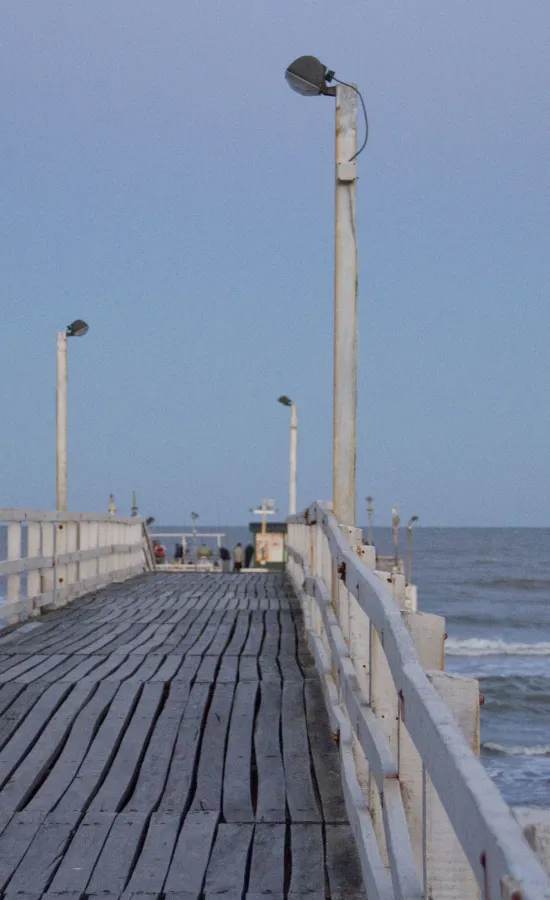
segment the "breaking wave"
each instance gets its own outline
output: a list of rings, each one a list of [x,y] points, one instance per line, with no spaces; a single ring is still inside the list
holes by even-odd
[[[550,642],[532,643],[508,643],[500,639],[488,639],[480,638],[458,639],[449,638],[445,643],[446,654],[458,656],[509,656],[550,656]]]
[[[529,747],[517,746],[506,746],[492,742],[486,742],[482,744],[482,749],[487,752],[496,755],[517,757],[521,756],[540,757],[550,757],[550,745],[533,746]]]

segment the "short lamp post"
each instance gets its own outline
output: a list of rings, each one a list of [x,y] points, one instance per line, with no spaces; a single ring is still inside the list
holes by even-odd
[[[297,407],[288,396],[284,395],[278,398],[278,402],[285,406],[290,408],[291,412],[290,421],[290,456],[289,479],[289,515],[295,515],[297,502],[297,452],[298,430],[298,420]]]
[[[89,326],[82,320],[75,320],[66,330],[57,333],[57,382],[56,405],[56,509],[62,511],[67,511],[67,379],[67,337],[79,337],[86,334]]]
[[[407,580],[410,585],[412,582],[413,556],[413,524],[418,521],[418,515],[413,515],[409,520],[407,526],[407,533],[408,541],[407,539],[408,549],[408,565]]]
[[[356,515],[356,419],[357,397],[357,289],[356,202],[357,157],[367,142],[357,152],[357,113],[359,93],[354,85],[342,83],[316,57],[304,56],[294,61],[287,69],[285,75],[291,88],[304,96],[331,96],[336,98],[336,143],[335,254],[334,341],[333,472],[333,512],[341,524],[355,525]],[[329,86],[328,81],[338,81],[337,86]]]

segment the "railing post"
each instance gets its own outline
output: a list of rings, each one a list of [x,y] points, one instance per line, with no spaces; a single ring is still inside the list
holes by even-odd
[[[78,549],[78,535],[79,523],[71,521],[66,523],[66,553],[75,553]],[[78,568],[78,564],[73,562],[67,564],[66,573],[67,586],[69,590],[66,600],[67,603],[75,597]]]
[[[54,524],[50,522],[44,522],[42,525],[42,554],[44,558],[49,558],[53,564],[46,569],[41,571],[41,593],[49,593],[54,591],[54,575],[55,573],[53,563],[55,549]]]
[[[423,880],[424,858],[423,785],[423,770],[422,761],[406,727],[407,711],[401,704],[399,723],[399,752],[398,767],[402,798],[410,836],[412,849],[419,878]],[[423,669],[438,670],[443,669],[444,659],[444,637],[445,621],[443,617],[404,610],[402,615],[415,645]]]
[[[34,522],[29,522],[27,529],[27,544],[28,552],[27,554],[29,558],[36,558],[41,556],[41,528],[40,523]],[[29,600],[29,611],[32,612],[34,605],[33,601],[40,595],[40,570],[34,570],[28,573],[27,584],[27,592]]]
[[[89,550],[89,523],[85,521],[81,521],[79,525],[78,540],[78,544],[79,550],[84,551]],[[81,560],[78,565],[78,580],[81,584],[87,578],[90,571],[90,560]]]
[[[98,550],[100,546],[99,522],[95,521],[91,521],[89,525],[89,549],[93,549]],[[101,559],[97,557],[94,559],[90,560],[90,564],[89,575],[97,577],[101,574]]]
[[[425,833],[425,896],[435,900],[457,900],[478,898],[480,893],[476,879],[457,838],[451,823],[427,774],[425,778],[425,808],[426,812]],[[479,686],[476,680],[436,671],[426,673],[428,677],[444,702],[450,709],[468,744],[478,757],[480,748],[479,701]]]
[[[8,561],[13,561],[21,559],[21,523],[11,523],[8,525],[7,544],[7,555]],[[19,601],[21,596],[21,578],[20,574],[8,575],[7,584],[7,603],[15,603]]]
[[[67,522],[58,522],[56,526],[55,549],[55,554],[56,560],[61,555],[66,553],[68,545],[67,536]],[[68,568],[66,564],[60,564],[56,562],[56,592],[64,590],[67,586],[68,581],[67,574]],[[68,597],[58,600],[56,596],[55,607],[64,606],[68,601]]]

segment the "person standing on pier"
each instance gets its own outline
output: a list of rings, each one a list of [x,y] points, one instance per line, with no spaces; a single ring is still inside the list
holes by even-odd
[[[249,543],[245,548],[244,553],[244,568],[246,569],[250,568],[251,564],[254,554],[254,549],[253,545]]]
[[[233,557],[234,563],[233,572],[240,572],[242,568],[243,560],[243,550],[242,545],[239,541],[233,551]]]
[[[226,547],[222,546],[219,551],[220,561],[221,559],[222,571],[224,573],[230,573],[230,559],[231,559],[229,550]]]

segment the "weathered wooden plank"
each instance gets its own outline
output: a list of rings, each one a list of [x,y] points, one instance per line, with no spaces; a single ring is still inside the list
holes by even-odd
[[[42,815],[23,812],[15,815],[0,836],[0,890],[4,890],[8,882],[24,856],[44,819]]]
[[[280,627],[280,645],[279,656],[285,656],[296,657],[297,647],[297,636],[293,617],[291,613],[281,611],[279,615]]]
[[[197,784],[191,810],[220,810],[222,803],[222,785],[226,738],[232,706],[234,689],[233,685],[221,684],[215,687],[211,705],[208,713],[203,742],[206,752],[200,754],[197,776]]]
[[[285,779],[280,742],[280,726],[282,691],[280,684],[262,682],[260,686],[260,703],[255,725],[254,743],[258,782],[256,812],[256,821],[283,823],[286,819],[286,794]]]
[[[210,622],[188,651],[189,655],[203,655],[210,652],[210,646],[216,637],[218,630],[220,626],[218,621]]]
[[[10,883],[10,890],[15,893],[28,893],[36,891],[44,892],[59,864],[75,828],[77,820],[76,816],[68,817],[49,815],[38,829],[25,855],[15,871]]]
[[[244,889],[246,873],[246,867],[253,830],[252,824],[222,824],[218,828],[214,845],[207,870],[204,891],[205,896],[216,894],[231,894],[241,896]]]
[[[61,812],[72,810],[83,810],[94,795],[113,759],[120,739],[132,714],[139,692],[139,685],[124,683],[119,688],[114,698],[107,715],[88,750],[76,776],[60,800],[57,810]]]
[[[208,648],[208,654],[213,655],[220,656],[224,653],[226,648],[229,644],[235,622],[235,613],[225,613],[223,620],[220,624],[214,637]]]
[[[78,659],[71,655],[64,654],[64,660],[53,668],[37,676],[35,671],[28,674],[33,676],[33,678],[29,678],[29,682],[36,681],[40,677],[40,681],[45,681],[49,683],[54,683],[60,681],[69,672],[74,669]]]
[[[255,828],[248,890],[248,894],[279,894],[283,896],[285,885],[285,824],[257,824]]]
[[[163,662],[163,658],[162,654],[156,653],[151,653],[142,658],[142,662],[136,670],[126,680],[134,682],[146,682],[150,680],[159,680],[154,678],[155,674]]]
[[[117,815],[109,832],[94,869],[87,890],[87,894],[100,894],[107,893],[122,894],[138,854],[146,825],[147,817],[142,813],[123,813]]]
[[[150,680],[167,682],[175,677],[182,663],[183,659],[181,654],[171,653],[165,656],[163,664],[159,668],[152,677]]]
[[[105,657],[96,655],[85,656],[87,657],[77,656],[72,657],[73,667],[64,675],[59,678],[60,681],[76,683],[82,679],[87,678],[91,681],[99,681],[99,678],[96,679],[96,669],[105,661]]]
[[[143,894],[160,894],[166,878],[180,829],[180,814],[163,814],[154,814],[151,818],[143,846],[128,885],[128,890]]]
[[[289,895],[315,893],[324,896],[324,852],[321,826],[313,824],[303,825],[294,823],[291,827],[291,838],[292,870]]]
[[[97,689],[89,701],[78,715],[67,741],[59,757],[44,781],[26,807],[28,811],[37,811],[50,812],[67,789],[77,772],[94,736],[99,721],[111,702],[116,689],[115,685],[104,683],[98,685]]]
[[[216,679],[218,683],[233,683],[237,681],[239,664],[239,660],[237,656],[230,656],[224,655]]]
[[[185,658],[181,666],[173,679],[173,682],[183,681],[187,683],[195,678],[199,666],[201,662],[201,657],[195,656],[190,656]]]
[[[239,662],[239,681],[259,681],[258,661],[255,656],[241,656]]]
[[[106,676],[106,680],[120,682],[130,678],[142,664],[145,658],[143,655],[131,654],[124,661],[120,666],[113,670],[110,674]]]
[[[218,814],[214,812],[197,812],[188,814],[185,819],[169,868],[164,889],[167,896],[171,894],[181,892],[183,888],[190,899],[198,900],[201,892],[218,821]]]
[[[231,640],[226,648],[224,656],[240,656],[248,635],[250,624],[249,614],[245,612],[240,612],[236,614],[235,628]]]
[[[312,781],[308,739],[306,727],[303,694],[303,684],[283,683],[282,720],[283,759],[285,774],[287,801],[293,822],[317,822],[321,820]]]
[[[179,728],[176,744],[170,766],[168,777],[159,808],[161,812],[170,811],[180,812],[185,811],[190,800],[196,761],[202,733],[202,729],[207,710],[207,705],[210,694],[210,686],[206,684],[196,684],[192,688],[182,721]],[[173,682],[171,687],[172,691],[177,682]]]
[[[92,873],[115,819],[115,815],[106,813],[94,813],[87,815],[78,827],[55,875],[50,887],[50,892],[63,894],[73,891],[84,892],[91,877]]]
[[[280,625],[278,612],[274,610],[269,610],[265,612],[264,620],[265,622],[265,634],[261,649],[261,657],[265,659],[270,659],[275,660],[279,654],[280,632]]]
[[[34,654],[23,654],[17,653],[15,651],[9,655],[3,655],[0,658],[0,673],[24,661],[32,656]],[[3,684],[0,688],[1,691],[4,686]]]
[[[22,809],[60,752],[74,720],[93,692],[93,686],[76,685],[50,720],[36,743],[15,770],[0,792],[0,806]]]
[[[219,662],[219,657],[217,656],[207,655],[202,659],[196,675],[196,682],[204,682],[213,683],[216,679],[216,673]]]
[[[3,785],[13,772],[19,762],[32,746],[46,724],[70,690],[67,685],[50,685],[43,691],[32,686],[28,687],[31,706],[24,709],[28,713],[21,723],[20,717],[19,699],[7,713],[12,713],[18,717],[15,721],[20,722],[19,726],[15,732],[9,728],[14,720],[6,722],[8,732],[12,735],[3,748],[0,757],[0,785]],[[24,700],[26,691],[20,699]]]
[[[327,825],[325,831],[326,853],[326,868],[331,896],[341,898],[350,896],[359,898],[365,896],[365,892],[359,859],[351,826],[347,825]]]
[[[278,664],[284,681],[288,682],[303,683],[303,674],[294,655],[280,654],[278,660]]]
[[[251,612],[250,627],[247,639],[242,652],[241,656],[252,656],[257,657],[260,653],[261,646],[264,636],[264,622],[263,613],[258,611]]]
[[[171,687],[170,694],[157,721],[144,757],[133,793],[126,805],[126,812],[139,810],[149,812],[156,808],[164,789],[181,721],[188,701],[190,689],[188,685],[180,683]]]
[[[19,683],[9,683],[1,686],[0,689],[0,716],[3,716],[4,714],[24,690],[24,686]]]
[[[223,813],[226,822],[254,822],[254,814],[252,806],[251,787],[252,744],[257,686],[257,682],[242,682],[236,685],[232,710],[223,781]]]
[[[347,823],[348,819],[343,794],[338,750],[332,738],[329,720],[319,680],[309,680],[305,682],[306,716],[312,758],[325,822],[340,823]]]
[[[309,754],[309,746],[306,722],[304,699],[304,683],[285,683],[283,684],[282,703],[282,728],[283,748],[285,753],[307,755]]]
[[[46,676],[50,671],[66,661],[68,655],[60,653],[49,655],[48,658],[40,665],[35,667],[19,676],[17,680],[24,684],[28,684],[39,679],[40,678]]]
[[[102,650],[102,655],[108,655],[113,651],[115,642],[117,642],[133,627],[131,622],[127,621],[118,625],[106,624],[96,631],[91,635],[86,635],[79,640],[70,645],[68,649],[71,653],[86,654],[99,654]]]
[[[138,704],[105,780],[90,807],[90,811],[117,812],[121,810],[126,800],[137,770],[143,757],[156,720],[162,697],[163,685],[159,683],[144,684]]]
[[[40,665],[48,660],[48,655],[36,653],[18,661],[14,658],[14,664],[0,673],[0,683],[4,683],[17,680],[23,674],[27,671],[32,669]]]
[[[86,677],[90,680],[96,681],[100,681],[107,678],[110,674],[120,668],[124,663],[127,657],[123,654],[113,653],[104,659],[103,663],[91,670]]]
[[[259,659],[259,666],[262,681],[281,682],[281,671],[278,663],[276,659],[269,657],[265,657],[262,655]]]

